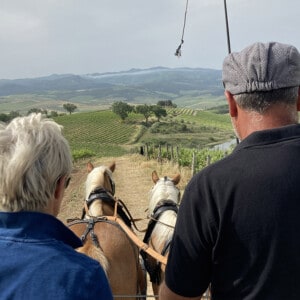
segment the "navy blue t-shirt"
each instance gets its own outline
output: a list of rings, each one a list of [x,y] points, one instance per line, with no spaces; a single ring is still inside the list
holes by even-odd
[[[32,212],[26,212],[8,213],[0,212],[0,300],[6,300],[10,299],[17,300],[21,299],[28,300],[51,300],[55,299],[64,300],[70,299],[74,300],[93,299],[99,299],[112,300],[111,290],[104,272],[99,263],[85,255],[77,252],[73,249],[82,245],[80,239],[60,221],[51,215]]]
[[[283,299],[296,300],[300,299],[300,241],[299,237],[300,227],[300,125],[292,125],[276,129],[256,132],[250,135],[237,146],[232,154],[220,161],[207,167],[194,176],[186,188],[180,208],[167,265],[165,278],[167,286],[177,294],[187,297],[195,297],[201,295],[211,283],[213,299],[222,300],[231,299],[275,300]]]

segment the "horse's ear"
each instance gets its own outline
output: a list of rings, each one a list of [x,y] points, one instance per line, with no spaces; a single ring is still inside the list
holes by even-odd
[[[114,172],[115,171],[116,163],[114,162],[112,162],[109,166],[108,168],[112,171],[110,172]]]
[[[175,184],[173,185],[177,185],[179,182],[181,178],[181,176],[182,175],[178,174],[174,176],[172,180],[172,182]]]
[[[87,165],[87,172],[90,173],[94,168],[93,164],[90,162],[88,162]]]
[[[159,179],[159,177],[155,169],[152,173],[152,179],[155,184],[156,184]]]

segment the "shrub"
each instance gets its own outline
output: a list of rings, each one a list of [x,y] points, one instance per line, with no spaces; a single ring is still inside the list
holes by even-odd
[[[95,156],[95,153],[90,150],[84,149],[79,149],[81,150],[76,150],[72,151],[72,155],[75,162],[76,161],[80,159],[91,157]]]

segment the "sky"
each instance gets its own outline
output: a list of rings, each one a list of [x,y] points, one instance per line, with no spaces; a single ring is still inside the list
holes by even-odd
[[[83,74],[125,71],[133,68],[142,69],[160,66],[172,68],[184,67],[222,69],[222,62],[228,51],[224,4],[224,0],[188,0],[184,38],[184,42],[181,48],[182,55],[179,59],[174,54],[181,41],[187,0],[42,0],[0,0],[0,79],[32,78],[57,74]],[[300,0],[226,0],[229,26],[231,52],[239,51],[250,44],[258,41],[263,42],[275,41],[295,45],[300,52]]]

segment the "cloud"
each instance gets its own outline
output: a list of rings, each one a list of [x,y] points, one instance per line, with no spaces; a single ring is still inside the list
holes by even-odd
[[[0,11],[0,37],[1,43],[22,43],[39,37],[42,33],[42,24],[41,20],[37,17],[33,15],[26,12],[14,13],[6,11]]]
[[[87,1],[77,0],[2,0],[0,16],[1,67],[0,78],[11,78],[44,76],[53,73],[73,73],[78,74],[126,70],[132,68],[142,68],[158,66],[175,67],[192,67],[221,68],[223,59],[227,52],[227,41],[223,0],[189,0],[182,55],[179,59],[173,55],[181,40],[186,1],[182,0],[154,0],[150,1],[132,0],[91,0]],[[283,5],[282,0],[227,0],[231,43],[232,50],[237,51],[257,40],[265,41],[274,40],[293,44],[299,48],[300,44],[298,31],[300,26],[298,15],[300,4],[298,0],[286,0]]]

